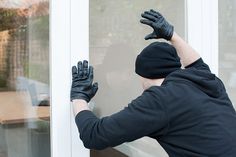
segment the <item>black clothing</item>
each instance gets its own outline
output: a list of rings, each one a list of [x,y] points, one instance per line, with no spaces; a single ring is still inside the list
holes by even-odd
[[[156,79],[160,78],[164,78],[171,73],[181,68],[180,58],[178,56],[175,48],[171,45],[167,43],[163,42],[153,42],[142,50],[141,52],[137,57],[135,63],[135,72],[139,75],[145,78]]]
[[[72,67],[72,81],[70,97],[72,102],[75,99],[82,99],[88,102],[94,97],[98,89],[98,83],[93,83],[93,68],[92,66],[88,66],[88,61],[84,59],[83,63],[80,61],[78,62],[77,67],[75,66]]]
[[[171,40],[172,37],[174,33],[174,27],[170,24],[166,20],[160,13],[152,9],[150,11],[146,11],[140,15],[144,18],[139,21],[143,24],[144,24],[148,25],[153,28],[153,32],[152,33],[145,36],[145,40],[154,39],[158,39],[162,38],[167,40]]]
[[[144,91],[142,95],[132,101],[129,105],[119,112],[109,116],[99,119],[90,111],[83,111],[78,113],[75,120],[80,133],[80,137],[84,143],[85,147],[92,149],[101,149],[118,145],[124,142],[129,142],[144,136],[148,136],[157,140],[171,157],[236,157],[236,114],[231,102],[228,97],[223,84],[214,74],[210,73],[209,67],[200,59],[195,62],[184,69],[177,70],[166,77],[161,86],[154,86]]]

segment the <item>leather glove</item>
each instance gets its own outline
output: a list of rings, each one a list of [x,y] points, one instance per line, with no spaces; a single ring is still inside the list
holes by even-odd
[[[165,19],[160,13],[155,11],[151,9],[150,11],[146,11],[140,15],[146,19],[142,19],[139,21],[143,24],[145,24],[150,26],[155,30],[150,34],[148,34],[145,38],[145,40],[152,39],[156,39],[163,38],[167,40],[170,40],[172,38],[174,30],[174,27],[168,23]]]
[[[80,60],[78,63],[77,67],[75,66],[72,67],[72,83],[70,97],[71,97],[71,101],[75,99],[82,99],[88,102],[93,98],[96,93],[98,89],[98,83],[94,83],[93,85],[93,67],[91,66],[88,67],[88,61],[84,60],[83,63]]]

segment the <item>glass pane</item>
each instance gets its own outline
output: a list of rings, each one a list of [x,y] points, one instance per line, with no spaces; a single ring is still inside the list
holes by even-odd
[[[49,0],[23,0],[19,1],[13,0],[1,0],[0,3],[0,157],[50,157],[50,116],[49,73]]]
[[[236,103],[236,50],[236,19],[236,0],[219,0],[219,75],[222,79],[225,85],[230,98],[235,107]]]
[[[158,10],[175,26],[175,30],[183,37],[185,36],[185,0],[174,1],[168,0],[163,1],[159,0],[142,1],[144,0],[122,0],[118,1],[104,0],[92,0],[90,3],[90,9],[89,14],[90,26],[90,64],[94,65],[95,73],[95,79],[99,84],[99,90],[96,96],[93,100],[94,108],[94,112],[99,116],[105,116],[117,112],[125,107],[132,100],[141,95],[142,91],[141,82],[140,84],[139,77],[134,73],[134,68],[136,56],[140,53],[143,48],[153,41],[145,41],[143,37],[152,31],[152,30],[146,26],[140,24],[139,21],[141,17],[140,15],[144,10],[154,9]],[[145,142],[151,144],[144,147],[147,152],[149,148],[154,148],[152,153],[156,156],[160,155],[163,150],[157,147],[150,146],[153,141],[147,141],[150,139],[145,139]],[[141,144],[135,142],[135,147],[142,147],[142,141]],[[157,146],[159,144],[155,142]]]

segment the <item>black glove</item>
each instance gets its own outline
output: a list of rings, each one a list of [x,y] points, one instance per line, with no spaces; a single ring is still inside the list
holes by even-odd
[[[81,61],[78,62],[78,67],[74,66],[72,68],[72,82],[71,91],[70,98],[71,96],[71,101],[75,99],[82,99],[88,102],[93,98],[96,93],[98,89],[98,83],[94,83],[93,85],[93,67],[91,66],[90,65],[88,69],[88,61],[84,60],[86,61],[83,61],[83,65]]]
[[[147,25],[151,26],[154,30],[153,32],[145,37],[145,40],[152,39],[165,38],[163,39],[170,40],[172,38],[174,30],[174,27],[168,23],[165,19],[160,13],[155,11],[151,9],[150,11],[146,11],[140,15],[146,19],[141,19],[140,22]]]

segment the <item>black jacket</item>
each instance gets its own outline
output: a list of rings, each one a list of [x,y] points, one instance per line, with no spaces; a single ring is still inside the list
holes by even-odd
[[[83,111],[78,113],[75,120],[80,133],[80,137],[86,147],[92,149],[103,149],[107,147],[111,147],[116,146],[122,143],[132,141],[145,136],[148,136],[157,140],[171,157],[236,157],[236,114],[231,102],[227,94],[224,86],[220,79],[210,72],[209,66],[200,59],[195,62],[184,69],[178,70],[168,75],[165,79],[161,86],[153,86],[143,92],[141,96],[132,101],[129,105],[119,112],[112,115],[99,119],[90,111]]]

